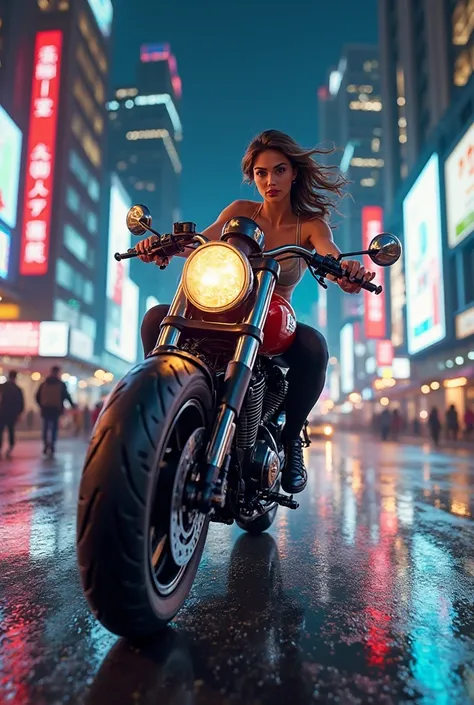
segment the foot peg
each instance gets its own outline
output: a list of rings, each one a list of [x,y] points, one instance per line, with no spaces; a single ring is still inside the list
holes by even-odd
[[[282,494],[274,492],[267,492],[261,497],[265,501],[275,502],[282,506],[292,509],[296,509],[299,507],[299,503],[293,500],[293,495],[289,496]]]

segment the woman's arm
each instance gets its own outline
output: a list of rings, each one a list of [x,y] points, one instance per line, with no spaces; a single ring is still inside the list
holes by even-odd
[[[210,240],[216,241],[220,239],[222,228],[228,220],[239,215],[246,215],[249,209],[249,202],[244,200],[237,200],[230,204],[221,212],[216,221],[205,229],[202,234]],[[145,253],[153,242],[157,240],[156,236],[152,236],[140,241],[135,247],[140,254],[139,257],[143,262],[155,262],[159,265],[161,259],[158,255],[150,256]],[[183,252],[176,256],[187,258],[192,251],[189,247]]]
[[[320,219],[314,219],[307,223],[308,229],[307,244],[323,256],[330,254],[337,258],[342,253],[334,241],[332,231],[328,224],[324,221]],[[349,277],[345,277],[337,280],[332,276],[328,276],[327,278],[338,283],[341,289],[347,293],[358,293],[362,290],[360,284],[355,283],[351,280],[356,277],[364,277],[366,281],[370,281],[375,277],[375,273],[366,271],[359,261],[355,260],[343,260],[340,265],[349,272]]]

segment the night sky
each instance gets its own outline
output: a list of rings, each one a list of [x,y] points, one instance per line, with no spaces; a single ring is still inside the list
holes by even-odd
[[[114,0],[116,19],[113,85],[132,84],[140,43],[169,42],[176,57],[183,84],[183,97],[180,110],[184,133],[181,151],[183,164],[182,185],[183,218],[196,221],[201,230],[214,220],[222,208],[236,198],[255,198],[254,190],[241,184],[240,161],[248,142],[259,131],[270,128],[282,129],[307,146],[313,146],[318,140],[317,109],[317,87],[326,81],[328,69],[338,62],[343,45],[347,43],[375,43],[377,39],[377,0],[278,0],[266,3],[256,0],[206,0]]]

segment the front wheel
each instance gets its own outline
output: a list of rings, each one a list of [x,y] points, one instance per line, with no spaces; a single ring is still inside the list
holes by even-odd
[[[132,639],[147,636],[163,628],[176,614],[187,597],[199,565],[208,529],[208,517],[194,510],[188,510],[184,499],[186,483],[195,479],[196,470],[203,455],[213,406],[210,383],[200,368],[191,361],[172,354],[162,354],[148,359],[129,373],[115,389],[96,424],[81,479],[77,528],[77,551],[84,593],[95,616],[109,631]]]

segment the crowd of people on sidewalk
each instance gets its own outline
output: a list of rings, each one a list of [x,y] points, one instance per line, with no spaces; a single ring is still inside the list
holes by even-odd
[[[71,412],[67,415],[73,435],[90,434],[100,412],[103,402],[98,402],[92,410],[87,405],[81,408],[76,405],[70,395],[65,382],[60,379],[61,368],[55,365],[51,368],[49,376],[40,384],[36,394],[36,400],[42,421],[43,456],[48,457],[54,457],[60,423],[66,412],[65,403],[67,403]],[[7,381],[0,385],[0,459],[2,459],[3,441],[6,431],[8,446],[5,455],[6,459],[11,459],[16,440],[16,429],[25,411],[25,404],[23,391],[17,383],[17,371],[10,370]],[[27,426],[31,425],[32,411],[27,413]]]
[[[446,440],[455,441],[462,439],[474,441],[474,410],[468,406],[464,412],[463,425],[460,424],[458,411],[452,403],[445,412],[443,425],[440,416],[440,410],[434,406],[429,413],[426,424],[429,435],[434,444],[438,447],[443,431]],[[415,418],[411,423],[402,417],[398,409],[391,410],[387,407],[379,414],[375,414],[372,423],[374,432],[380,435],[383,440],[398,440],[400,434],[405,433],[418,437],[422,435],[422,425],[419,419]]]

